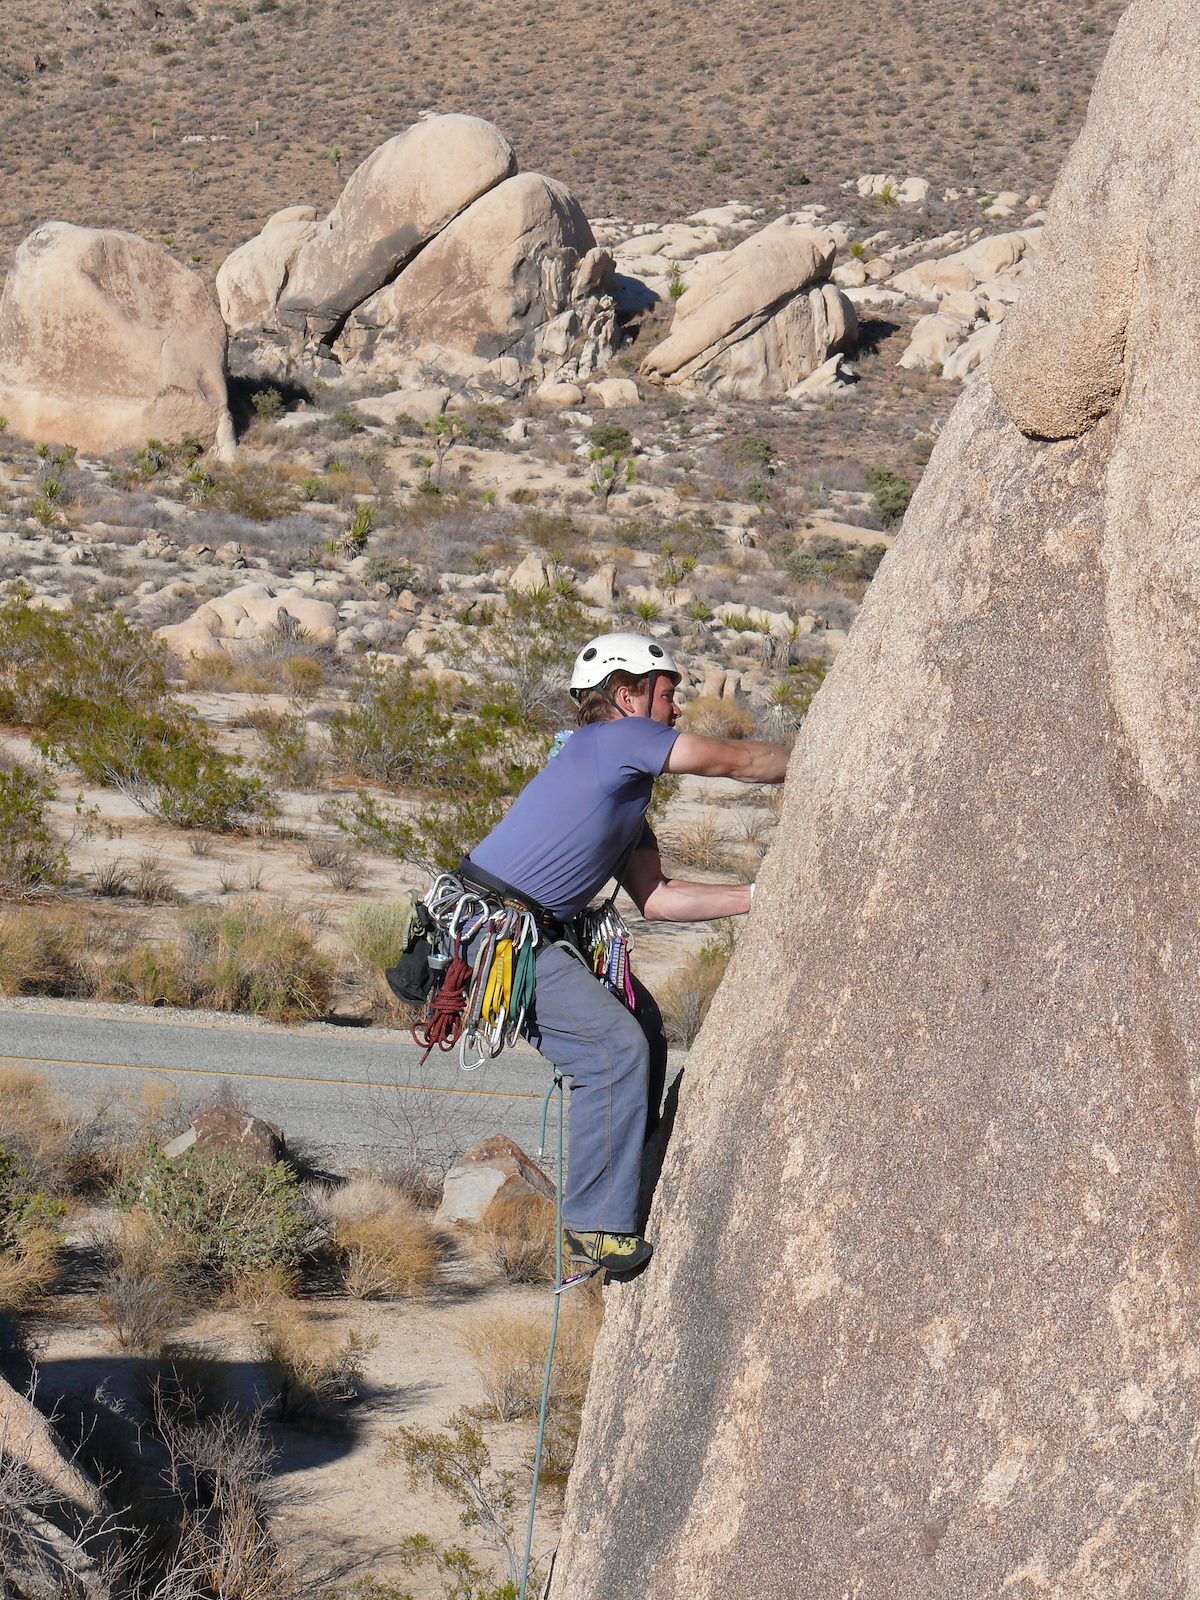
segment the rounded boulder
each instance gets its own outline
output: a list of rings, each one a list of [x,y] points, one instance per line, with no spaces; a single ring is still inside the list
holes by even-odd
[[[234,445],[225,378],[226,329],[208,287],[158,246],[129,233],[51,222],[36,230],[19,246],[0,301],[0,407],[14,434],[71,445],[89,455],[106,455],[123,448],[143,446],[150,437],[172,442],[189,436],[228,451]]]

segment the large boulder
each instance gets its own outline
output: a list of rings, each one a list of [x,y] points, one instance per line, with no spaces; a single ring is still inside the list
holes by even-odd
[[[1200,21],[1194,0],[1134,0],[1118,27],[1080,139],[1061,176],[1030,292],[1006,319],[992,366],[964,391],[849,638],[805,720],[749,923],[690,1060],[649,1230],[658,1253],[637,1281],[609,1289],[551,1588],[566,1600],[739,1600],[783,1594],[917,1600],[1011,1596],[1042,1600],[1179,1600],[1196,1591],[1200,1340],[1196,1110],[1200,1094],[1200,634],[1199,367],[1180,355],[1200,344],[1194,270],[1200,198]]]
[[[69,444],[88,454],[105,455],[124,448],[143,446],[150,437],[170,442],[191,436],[226,453],[234,446],[225,379],[226,331],[208,287],[158,246],[131,234],[51,222],[36,230],[18,248],[0,300],[0,408],[13,432],[23,437]]]
[[[517,358],[525,369],[537,356],[541,331],[572,304],[572,289],[579,264],[596,248],[592,230],[575,196],[565,186],[531,172],[510,178],[489,191],[449,224],[393,281],[356,309],[338,346],[372,373],[403,369],[416,352],[438,347],[491,363],[501,357]],[[607,309],[608,354],[615,325],[615,308],[610,300]]]
[[[646,377],[674,386],[685,385],[703,388],[727,398],[758,399],[780,396],[839,351],[854,345],[858,326],[852,306],[829,280],[836,247],[831,239],[813,229],[782,218],[728,252],[699,264],[678,300],[670,334],[644,358],[640,369]]]
[[[252,1167],[268,1166],[286,1159],[288,1153],[284,1135],[278,1127],[233,1105],[218,1103],[200,1110],[187,1129],[164,1147],[162,1152],[170,1159],[177,1159],[191,1151],[200,1154],[231,1154]]]
[[[382,144],[353,172],[332,211],[294,258],[277,312],[280,323],[320,341],[338,330],[350,312],[381,287],[466,207],[517,169],[512,146],[493,124],[477,117],[453,114],[427,118]]]
[[[299,248],[316,233],[319,213],[311,206],[292,206],[272,215],[259,234],[230,253],[217,272],[216,285],[222,316],[231,335],[273,326],[277,301],[287,282],[292,262]]]

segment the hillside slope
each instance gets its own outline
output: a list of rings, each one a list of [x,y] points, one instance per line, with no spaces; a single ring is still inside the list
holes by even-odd
[[[125,228],[170,240],[180,257],[210,271],[274,209],[295,202],[330,203],[354,163],[425,108],[469,110],[496,120],[513,140],[523,167],[548,171],[574,185],[589,213],[660,218],[736,198],[780,208],[823,195],[849,176],[875,169],[919,173],[944,183],[1047,188],[1080,124],[1089,90],[1123,0],[983,0],[968,11],[945,0],[894,0],[882,25],[877,0],[723,0],[596,6],[584,0],[559,0],[553,10],[526,0],[441,0],[425,5],[375,0],[5,0],[0,59],[0,269],[21,237],[49,217]]]

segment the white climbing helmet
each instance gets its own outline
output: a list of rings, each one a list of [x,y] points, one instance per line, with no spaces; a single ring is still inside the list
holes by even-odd
[[[665,673],[680,681],[681,675],[669,653],[656,641],[635,633],[612,633],[597,637],[584,646],[575,659],[570,684],[570,695],[577,703],[584,692],[601,687],[614,671],[623,671],[640,678],[649,674]]]

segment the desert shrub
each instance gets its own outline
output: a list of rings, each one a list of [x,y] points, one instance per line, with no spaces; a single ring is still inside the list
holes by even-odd
[[[341,1336],[319,1326],[293,1301],[280,1302],[262,1312],[257,1329],[259,1355],[267,1367],[274,1394],[275,1411],[280,1420],[311,1425],[332,1425],[344,1419],[344,1407],[358,1398],[363,1378],[363,1359],[373,1344],[353,1330]]]
[[[751,713],[738,706],[735,702],[712,696],[701,696],[688,704],[681,718],[681,726],[686,731],[708,737],[727,739],[744,739],[752,736],[754,729],[754,719]]]
[[[67,857],[46,816],[46,808],[53,797],[53,787],[42,774],[0,755],[0,896],[7,898],[27,898],[58,886],[66,875]]]
[[[511,1282],[522,1283],[551,1282],[555,1276],[556,1230],[554,1208],[547,1202],[539,1203],[527,1198],[510,1198],[498,1194],[487,1207],[475,1237],[476,1248]]]
[[[311,1583],[285,1560],[271,1531],[271,1479],[274,1456],[261,1412],[242,1415],[228,1405],[212,1412],[206,1389],[185,1372],[178,1382],[179,1359],[173,1355],[155,1374],[151,1398],[151,1428],[166,1457],[156,1507],[158,1521],[173,1524],[169,1559],[152,1580],[154,1600],[194,1600],[200,1596],[220,1596],[227,1600],[294,1600],[311,1591]],[[151,1593],[151,1581],[137,1591]]]
[[[591,446],[607,455],[627,455],[632,448],[633,440],[630,430],[622,424],[612,421],[597,423],[590,429],[589,438]]]
[[[384,976],[385,970],[394,963],[407,941],[413,913],[411,898],[397,904],[373,904],[357,907],[347,918],[342,930],[342,938],[352,957],[377,1014],[395,1019],[412,1016],[410,1009],[402,1006],[392,993]]]
[[[334,757],[350,773],[387,786],[418,792],[420,809],[405,813],[384,807],[372,796],[359,793],[339,818],[340,825],[361,844],[435,870],[454,866],[470,843],[491,829],[532,773],[540,742],[532,740],[515,707],[488,689],[474,693],[420,680],[411,668],[369,664],[360,669],[348,707],[330,722]]]
[[[180,922],[179,981],[188,1004],[264,1016],[279,1022],[309,1020],[326,1014],[332,993],[333,971],[330,961],[317,949],[312,933],[288,908],[249,898],[221,908],[207,908],[188,913]]]
[[[787,573],[797,584],[846,584],[860,587],[872,579],[887,549],[882,543],[863,546],[849,545],[831,536],[817,534],[810,537],[786,553],[784,560]]]
[[[132,1217],[126,1217],[105,1273],[104,1285],[97,1302],[100,1314],[121,1347],[144,1355],[160,1352],[184,1314],[184,1285],[178,1268],[164,1251],[162,1239]]]
[[[44,756],[73,765],[85,781],[119,789],[149,814],[178,826],[224,831],[239,827],[267,805],[262,781],[241,772],[237,761],[218,752],[200,721],[169,695],[162,651],[115,612],[56,613],[32,609],[20,600],[0,606],[0,720],[35,732]]]
[[[483,638],[474,640],[462,664],[477,673],[480,660],[485,661],[491,696],[513,709],[521,721],[548,734],[574,721],[574,710],[564,685],[564,663],[569,661],[589,632],[589,622],[582,606],[570,595],[547,588],[531,592],[507,591],[507,612],[487,626]]]
[[[664,843],[668,854],[682,865],[703,870],[715,870],[725,865],[728,854],[727,841],[716,814],[705,813],[675,830]]]
[[[487,1600],[514,1600],[522,1571],[516,1532],[517,1498],[517,1473],[511,1469],[496,1470],[476,1412],[464,1408],[450,1417],[444,1429],[437,1431],[401,1426],[390,1441],[390,1454],[403,1460],[411,1488],[430,1486],[440,1490],[459,1507],[460,1524],[465,1531],[474,1530],[503,1559],[509,1582],[495,1589],[481,1588],[485,1575],[462,1550],[442,1549],[420,1534],[405,1541],[411,1569],[430,1566],[439,1574],[463,1570],[459,1555],[470,1561],[472,1585],[464,1593],[483,1596]]]
[[[139,1220],[149,1250],[190,1282],[228,1287],[237,1275],[299,1262],[321,1237],[292,1168],[283,1162],[252,1168],[235,1153],[189,1151],[174,1160],[153,1146],[140,1174],[126,1185],[119,1199]]]
[[[672,1042],[688,1048],[694,1042],[725,972],[731,950],[726,940],[717,939],[709,942],[691,956],[665,986],[658,997],[668,1038]]]
[[[262,744],[262,752],[258,758],[258,766],[273,782],[287,788],[305,791],[314,789],[321,779],[321,755],[309,747],[306,720],[299,711],[277,712],[262,707],[249,719]]]
[[[868,488],[871,490],[876,508],[886,527],[891,527],[903,519],[914,492],[914,486],[910,480],[885,468],[875,468],[867,471],[865,475]]]

